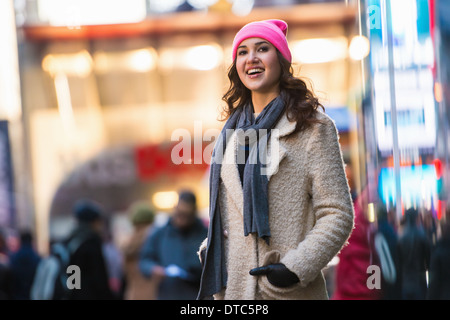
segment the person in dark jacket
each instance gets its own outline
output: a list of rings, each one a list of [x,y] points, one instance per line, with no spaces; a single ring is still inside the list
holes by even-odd
[[[80,289],[74,288],[70,290],[68,300],[113,300],[115,297],[109,287],[108,276],[106,264],[102,249],[102,241],[101,232],[103,231],[104,213],[102,207],[98,204],[89,200],[79,200],[74,207],[74,212],[78,225],[66,241],[69,243],[74,243],[73,239],[77,238],[80,243],[79,247],[75,250],[70,259],[70,264],[78,266],[81,274],[80,281],[81,284]]]
[[[429,274],[430,276],[428,296],[427,298],[431,300],[450,300],[450,223],[448,220],[443,228],[441,239],[437,243],[431,254],[431,258]]]
[[[184,191],[179,193],[179,200],[172,216],[165,225],[158,228],[148,237],[143,246],[140,257],[139,267],[143,275],[149,277],[155,277],[155,279],[160,280],[157,296],[158,300],[195,300],[198,292],[201,275],[201,265],[197,255],[197,251],[201,243],[207,235],[207,228],[197,216],[196,201],[195,195],[189,191]]]
[[[389,212],[383,204],[379,204],[377,211],[378,236],[382,236],[385,240],[387,244],[387,250],[380,250],[383,252],[377,252],[380,259],[381,269],[385,272],[382,272],[381,287],[381,299],[390,300],[396,300],[401,298],[399,283],[397,275],[397,268],[398,264],[397,259],[397,249],[398,235],[394,228],[389,221],[388,216],[389,216]],[[381,264],[382,259],[386,260],[391,259],[393,270],[388,268],[389,278],[384,276],[386,271],[382,269],[389,266]]]
[[[9,265],[9,251],[7,247],[6,241],[6,237],[5,237],[2,229],[0,229],[0,300],[10,300],[12,297],[12,292],[11,271]]]
[[[20,246],[19,250],[12,254],[10,258],[10,266],[12,278],[12,298],[16,300],[30,300],[30,292],[33,280],[39,263],[41,258],[33,247],[33,237],[31,232],[27,230],[20,233]]]
[[[418,215],[418,210],[411,208],[405,211],[405,224],[404,231],[398,242],[398,265],[401,287],[401,291],[402,299],[409,300],[422,300],[426,298],[427,292],[426,273],[430,264],[430,244],[424,230],[417,225]]]

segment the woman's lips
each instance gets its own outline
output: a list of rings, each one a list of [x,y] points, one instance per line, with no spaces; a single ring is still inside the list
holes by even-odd
[[[247,69],[246,75],[251,79],[259,77],[264,71],[264,69],[262,68],[252,68],[248,70]]]

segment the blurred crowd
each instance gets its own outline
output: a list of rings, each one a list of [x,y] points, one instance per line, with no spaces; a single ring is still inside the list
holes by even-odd
[[[43,262],[51,255],[56,255],[56,243],[50,244],[51,248],[48,256],[40,256],[34,246],[33,233],[28,230],[21,231],[19,248],[13,251],[9,249],[4,234],[0,233],[0,300],[60,299],[75,300],[153,300],[160,299],[175,300],[196,300],[201,274],[201,265],[197,254],[198,248],[207,235],[207,224],[197,216],[197,205],[195,193],[188,191],[180,191],[177,205],[168,219],[156,226],[155,220],[156,212],[149,202],[141,201],[132,204],[128,211],[129,222],[134,229],[123,245],[116,245],[110,230],[106,226],[106,213],[100,203],[86,199],[79,200],[72,210],[77,222],[70,234],[58,244],[69,248],[70,260],[68,264],[78,266],[80,271],[80,284],[62,294],[56,289],[48,296],[49,269],[39,272],[40,268],[45,269]]]
[[[70,264],[79,266],[81,271],[80,288],[69,290],[65,296],[52,299],[165,300],[196,300],[202,267],[197,255],[198,248],[207,235],[207,223],[197,216],[196,195],[190,191],[181,191],[178,202],[166,222],[155,225],[155,209],[147,202],[140,201],[131,205],[128,211],[128,218],[134,230],[122,246],[115,245],[111,232],[105,226],[105,213],[100,204],[89,200],[78,200],[72,211],[78,223],[64,242],[68,246],[75,238],[80,240],[70,256]],[[355,215],[355,227],[347,244],[338,255],[339,261],[332,271],[325,270],[330,298],[336,300],[376,299],[401,300],[450,299],[450,224],[438,222],[431,212],[421,209],[410,208],[405,211],[400,221],[396,219],[394,210],[379,205],[375,223],[369,221],[364,208],[366,193],[362,192],[359,196],[354,195]],[[0,232],[0,300],[17,300],[40,299],[33,296],[33,284],[40,264],[46,257],[41,256],[35,251],[32,231],[26,230],[20,234],[20,244],[16,250],[10,251],[4,237]],[[377,269],[369,268],[378,265]]]
[[[355,300],[359,299],[370,300],[450,300],[450,225],[448,221],[438,221],[429,210],[411,207],[404,211],[400,220],[396,218],[395,207],[388,209],[381,203],[376,211],[376,222],[370,222],[365,207],[367,194],[364,192],[354,199],[355,215],[355,227],[346,245],[338,255],[339,261],[335,269],[332,299],[339,300]],[[447,209],[447,218],[450,213],[450,209]]]

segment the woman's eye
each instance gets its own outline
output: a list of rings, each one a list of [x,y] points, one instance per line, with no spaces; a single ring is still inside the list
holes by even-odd
[[[260,46],[259,51],[263,52],[267,52],[269,49],[269,47],[265,46],[262,47],[261,48]]]
[[[238,52],[238,55],[244,55],[248,52],[246,50],[242,50]]]

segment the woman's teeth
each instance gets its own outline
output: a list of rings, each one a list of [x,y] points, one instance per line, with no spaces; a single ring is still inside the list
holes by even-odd
[[[253,75],[254,74],[263,72],[264,70],[260,68],[254,68],[247,71],[248,76],[249,75]]]

